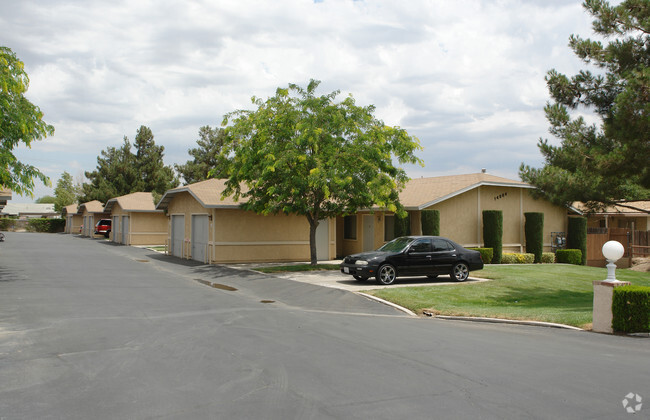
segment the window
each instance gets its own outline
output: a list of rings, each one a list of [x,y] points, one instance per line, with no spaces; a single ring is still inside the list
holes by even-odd
[[[411,246],[410,251],[415,252],[431,252],[432,248],[431,246],[431,242],[428,240],[418,240]]]
[[[344,239],[348,239],[357,240],[357,218],[356,214],[351,216],[344,216]]]
[[[435,252],[446,251],[450,251],[454,249],[452,245],[448,242],[442,239],[433,239],[433,247]]]
[[[394,215],[386,215],[384,218],[384,241],[388,242],[389,241],[393,240],[395,237],[394,221],[395,217]]]

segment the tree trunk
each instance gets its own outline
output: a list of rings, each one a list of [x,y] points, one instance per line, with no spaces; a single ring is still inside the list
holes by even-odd
[[[306,215],[309,222],[310,230],[309,234],[310,250],[310,265],[317,265],[317,258],[316,235],[316,231],[319,224],[319,221],[314,218],[310,215]]]

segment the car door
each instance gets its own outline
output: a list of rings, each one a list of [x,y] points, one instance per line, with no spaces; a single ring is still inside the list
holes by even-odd
[[[430,273],[432,269],[431,265],[432,261],[432,244],[430,238],[422,238],[416,240],[412,243],[407,251],[405,261],[405,268],[399,273],[403,274],[416,275],[426,275]]]
[[[440,273],[449,273],[453,265],[457,259],[457,253],[453,244],[441,238],[433,238],[432,243],[433,249],[431,262],[432,264],[432,272],[429,274]]]

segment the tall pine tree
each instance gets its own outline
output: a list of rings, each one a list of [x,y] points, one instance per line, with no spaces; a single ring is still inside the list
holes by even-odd
[[[206,125],[199,129],[199,138],[197,141],[198,147],[187,150],[193,160],[188,160],[184,165],[175,165],[176,170],[183,178],[186,185],[205,180],[211,177],[221,178],[227,176],[226,168],[227,168],[228,159],[220,154],[226,140],[226,134],[224,128],[212,128]],[[212,176],[208,175],[212,170]]]
[[[650,2],[646,0],[627,0],[614,7],[604,0],[586,0],[583,5],[594,18],[593,27],[595,32],[609,40],[607,45],[572,34],[569,44],[572,49],[585,63],[595,65],[599,71],[595,74],[585,70],[570,78],[554,70],[549,71],[546,78],[549,90],[554,102],[547,104],[545,110],[552,134],[561,140],[560,146],[551,145],[547,140],[540,140],[539,147],[545,159],[545,166],[540,169],[521,164],[520,177],[539,188],[540,194],[560,205],[566,205],[574,201],[583,201],[590,209],[598,209],[610,204],[634,207],[629,201],[650,200]],[[571,116],[570,110],[580,108],[592,109],[601,120],[600,126],[588,125],[582,117]]]

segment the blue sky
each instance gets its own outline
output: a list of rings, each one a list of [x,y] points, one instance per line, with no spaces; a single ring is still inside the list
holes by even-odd
[[[411,177],[474,173],[486,168],[489,173],[517,180],[520,162],[540,167],[543,162],[536,145],[540,137],[552,139],[542,110],[549,98],[544,76],[551,67],[570,75],[585,67],[566,46],[571,33],[591,37],[591,19],[577,0],[420,1],[282,0],[192,1],[0,0],[0,43],[12,49],[24,63],[30,78],[29,99],[43,110],[47,122],[55,126],[55,135],[17,152],[22,161],[33,164],[53,179],[53,187],[64,170],[78,178],[95,168],[97,155],[108,146],[120,146],[125,135],[132,140],[141,124],[151,127],[157,144],[165,146],[165,164],[183,163],[190,158],[186,151],[196,145],[199,126],[218,126],[224,114],[237,109],[251,109],[250,96],[266,97],[273,95],[277,87],[295,83],[305,86],[311,78],[321,80],[320,94],[341,89],[341,97],[351,93],[359,105],[375,104],[377,116],[387,124],[401,126],[419,138],[424,149],[419,155],[426,165],[405,168]],[[36,198],[53,192],[39,183],[35,191]],[[32,198],[16,196],[13,202],[31,202]]]

